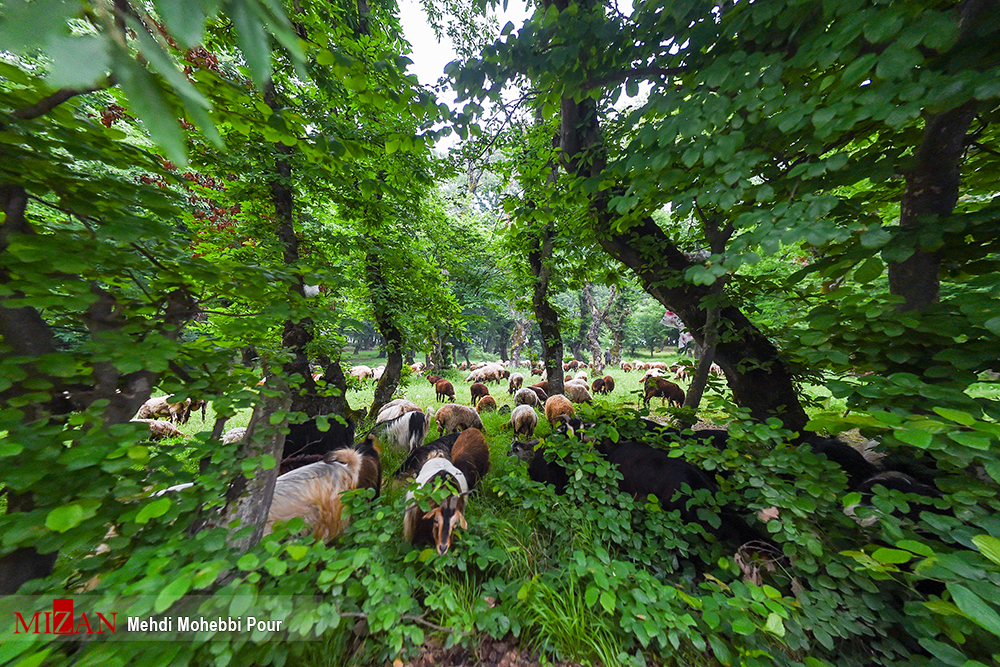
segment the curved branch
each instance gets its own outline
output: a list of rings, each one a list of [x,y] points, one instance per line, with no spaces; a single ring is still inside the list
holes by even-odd
[[[108,89],[116,85],[116,79],[110,75],[105,82],[88,88],[77,89],[73,88],[63,88],[40,100],[32,106],[17,110],[13,113],[13,117],[23,120],[32,120],[48,113],[61,104],[77,96]]]

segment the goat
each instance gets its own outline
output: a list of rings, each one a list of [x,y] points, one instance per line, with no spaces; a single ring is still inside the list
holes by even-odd
[[[445,398],[449,398],[451,402],[455,402],[455,392],[452,383],[446,380],[441,379],[436,382],[435,386],[436,396],[436,400],[444,402]]]
[[[373,488],[377,498],[381,485],[381,464],[377,450],[373,446],[374,439],[369,437],[354,447],[336,450],[330,453],[321,461],[300,467],[277,478],[264,534],[270,533],[275,522],[301,517],[312,527],[314,537],[326,541],[338,536],[349,523],[343,515],[341,496],[343,492],[359,488]]]
[[[496,400],[491,395],[486,395],[480,399],[476,406],[477,412],[481,414],[485,412],[491,412],[497,410]]]
[[[430,415],[416,411],[408,411],[395,419],[384,423],[384,431],[386,438],[390,443],[405,447],[407,451],[411,451],[423,444],[430,426]]]
[[[513,427],[515,435],[522,435],[526,438],[532,437],[538,422],[538,417],[533,407],[526,405],[518,405],[511,413],[510,423]]]
[[[513,373],[509,380],[509,384],[508,393],[512,395],[523,386],[524,376],[520,373]]]
[[[417,473],[428,460],[437,456],[442,456],[450,459],[452,447],[462,433],[453,433],[441,437],[412,450],[393,474],[394,478],[399,479],[409,475]]]
[[[566,396],[557,394],[550,397],[546,400],[544,410],[546,419],[554,429],[563,415],[571,417],[575,414],[575,409]]]
[[[473,427],[486,431],[478,414],[473,408],[462,405],[450,404],[442,407],[435,415],[435,421],[439,428],[439,436]]]
[[[414,501],[407,508],[404,517],[404,538],[412,544],[433,544],[438,555],[445,555],[449,549],[456,528],[468,529],[468,525],[464,515],[467,495],[489,471],[489,450],[482,433],[476,429],[470,429],[459,435],[451,449],[451,460],[440,456],[428,459],[421,468],[416,480],[417,486],[423,486],[437,480],[446,481],[450,478],[457,488],[438,505],[432,501],[430,510],[424,513]],[[413,501],[415,494],[411,491],[407,493],[407,500]]]
[[[149,399],[140,407],[136,415],[136,419],[143,420],[153,420],[163,418],[167,419],[171,424],[186,423],[190,410],[189,406],[191,399],[174,403],[170,403],[166,396],[162,396]]]
[[[480,382],[475,382],[470,386],[471,404],[469,405],[475,406],[482,397],[489,395],[489,388],[484,384]]]
[[[645,390],[643,402],[644,406],[648,408],[651,398],[657,397],[661,397],[661,405],[668,401],[673,405],[677,407],[681,407],[685,399],[684,392],[679,386],[672,382],[660,378],[652,377],[645,382]]]

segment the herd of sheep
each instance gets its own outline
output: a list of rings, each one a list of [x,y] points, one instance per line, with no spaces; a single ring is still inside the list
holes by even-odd
[[[495,411],[511,415],[502,429],[514,432],[511,452],[528,461],[531,479],[555,485],[557,491],[565,490],[567,474],[563,466],[534,455],[541,441],[534,439],[541,414],[554,431],[583,438],[587,428],[576,416],[576,405],[593,402],[592,395],[615,392],[615,380],[608,374],[588,383],[587,371],[576,361],[565,366],[573,375],[565,381],[563,393],[551,394],[543,372],[541,381],[525,386],[525,376],[492,362],[473,368],[468,375],[470,406],[458,403],[453,383],[437,375],[426,376],[442,406],[424,408],[402,397],[383,405],[371,430],[355,445],[353,424],[333,423],[321,431],[315,421],[289,425],[266,529],[269,533],[276,522],[301,516],[317,538],[328,540],[340,535],[346,524],[339,496],[355,488],[373,488],[377,497],[382,484],[381,451],[389,446],[407,454],[393,479],[415,476],[416,483],[408,492],[403,534],[410,543],[431,545],[440,555],[447,552],[457,529],[466,528],[466,505],[470,494],[491,468],[482,414]],[[716,490],[712,475],[643,441],[612,442],[605,439],[591,445],[622,472],[621,490],[638,498],[654,494],[668,510],[679,506],[682,488]],[[878,469],[850,446],[836,439],[803,439],[799,444],[827,457],[846,472],[852,489],[869,490],[875,482],[910,492],[933,496],[937,490],[903,473]],[[684,390],[664,376],[684,379],[687,369],[659,364],[622,364],[622,371],[643,370],[644,403],[657,396],[678,406],[684,402]],[[135,419],[149,424],[153,438],[162,427],[185,423],[194,409],[205,409],[204,402],[189,398],[173,404],[161,397],[145,403]],[[722,526],[712,532],[739,545],[750,538],[773,545],[744,520],[741,508],[724,508]],[[683,432],[648,422],[647,426],[675,442],[698,437],[724,450],[729,434],[721,430]],[[441,486],[450,490],[430,501],[430,511],[418,509],[419,489]],[[510,405],[499,406],[489,387],[506,382]],[[227,432],[222,441],[233,442],[246,438],[246,428]],[[369,367],[354,367],[350,373],[362,379],[376,375]],[[694,514],[684,511],[686,519],[698,521]],[[437,436],[429,439],[434,425]]]

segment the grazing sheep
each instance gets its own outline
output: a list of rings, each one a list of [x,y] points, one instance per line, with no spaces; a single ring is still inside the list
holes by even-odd
[[[425,512],[413,501],[407,508],[404,518],[404,537],[410,544],[432,544],[439,555],[446,554],[451,545],[455,528],[469,528],[464,515],[467,495],[488,472],[490,466],[489,451],[482,433],[475,429],[468,429],[457,438],[451,450],[451,460],[440,456],[429,459],[421,468],[416,480],[416,485],[423,486],[435,480],[446,481],[450,479],[456,489],[438,505],[432,502],[430,511]],[[416,495],[411,491],[407,493],[407,500],[412,501]]]
[[[464,430],[468,428],[477,428],[486,431],[478,414],[473,408],[456,404],[449,404],[442,407],[436,414],[434,419],[439,428],[439,437],[452,432]]]
[[[141,419],[137,418],[130,421],[140,423],[145,423],[148,427],[150,432],[149,437],[152,440],[157,441],[164,438],[179,437],[189,437],[180,431],[168,421],[151,419]]]
[[[140,407],[135,418],[143,420],[152,420],[164,418],[174,424],[187,422],[186,416],[190,411],[188,406],[190,400],[174,403],[170,403],[167,396],[162,396],[149,399]]]
[[[519,389],[523,386],[524,376],[520,373],[513,373],[509,380],[509,386],[508,393],[512,395]]]
[[[373,376],[373,369],[364,365],[358,365],[356,366],[352,366],[349,371],[349,375],[363,383],[365,379],[371,379]]]
[[[604,385],[604,394],[609,394],[614,391],[615,385],[615,381],[613,377],[609,375],[605,375],[603,379]]]
[[[575,413],[575,410],[569,399],[564,395],[560,394],[556,394],[546,399],[544,408],[545,416],[552,427],[555,428],[561,420],[562,416],[572,417]]]
[[[511,414],[512,410],[510,405],[503,405],[498,408],[497,412],[502,415]]]
[[[533,387],[540,388],[545,392],[549,392],[549,384],[547,380],[543,380],[530,386]]]
[[[511,413],[510,425],[512,425],[515,436],[524,436],[526,439],[532,437],[537,426],[538,421],[538,417],[533,407],[526,405],[518,405]]]
[[[576,381],[572,381],[564,384],[564,395],[571,401],[575,403],[592,403],[592,398],[589,388],[586,384],[580,383]]]
[[[372,370],[372,378],[375,382],[379,382],[384,373],[386,367],[383,365],[376,368]]]
[[[341,449],[330,453],[321,461],[298,468],[278,477],[265,528],[265,534],[271,533],[275,521],[286,521],[300,516],[312,527],[314,537],[324,540],[335,538],[343,531],[348,522],[344,515],[340,497],[343,492],[359,488],[372,488],[377,496],[381,487],[381,463],[371,437],[354,447]]]
[[[421,412],[422,410],[418,405],[406,399],[395,399],[384,405],[380,409],[376,418],[376,424],[397,419],[407,412]]]
[[[710,374],[718,376],[724,376],[724,372],[722,368],[718,365],[713,362],[710,367]]]
[[[605,394],[605,380],[602,378],[596,378],[592,384],[591,389],[594,394]]]
[[[579,380],[587,381],[589,379],[588,375],[586,371],[580,371],[575,374],[574,379]]]
[[[420,362],[416,362],[410,366],[412,372],[415,374],[422,372],[426,367],[424,363]]]
[[[454,388],[451,382],[441,379],[435,385],[436,399],[443,402],[446,398],[453,402],[455,401],[455,393]]]
[[[534,407],[540,404],[539,398],[531,386],[517,390],[517,391],[514,395],[514,402],[515,406],[525,405]]]
[[[542,375],[544,369],[540,368],[532,368],[531,371],[531,375]]]
[[[649,378],[645,383],[645,390],[643,402],[644,406],[648,408],[650,399],[654,397],[661,397],[661,406],[668,400],[673,406],[680,407],[683,405],[685,398],[684,391],[676,384],[660,378]]]
[[[621,368],[624,373],[628,373],[632,371],[633,369],[633,365],[627,362],[623,361],[619,364]]]
[[[536,397],[540,404],[544,403],[548,398],[547,390],[535,385],[526,388],[534,393],[535,393]]]
[[[436,385],[437,382],[443,379],[441,376],[435,375],[431,375],[426,378],[431,385]]]
[[[489,390],[487,386],[481,382],[473,383],[470,388],[471,401],[470,405],[475,406],[482,397],[489,395]]]
[[[485,412],[489,412],[496,411],[497,407],[496,401],[493,396],[488,395],[481,398],[477,404],[476,407],[477,412],[481,414]]]
[[[464,371],[468,370],[469,366],[466,362],[461,362],[458,367],[459,372],[460,371]]]

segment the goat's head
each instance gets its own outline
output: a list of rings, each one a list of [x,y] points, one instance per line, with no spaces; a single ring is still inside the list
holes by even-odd
[[[510,450],[507,456],[515,456],[523,462],[529,463],[534,457],[540,440],[536,439],[524,442],[514,439],[511,443]]]
[[[433,520],[433,534],[435,549],[439,555],[445,555],[450,548],[454,532],[456,528],[468,529],[468,525],[464,516],[465,500],[464,495],[452,495],[444,499],[439,506],[435,507],[425,514],[423,518]]]

